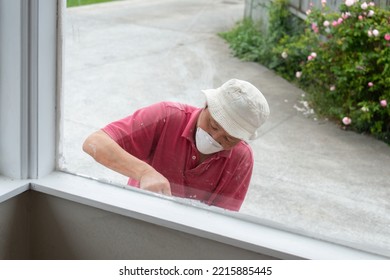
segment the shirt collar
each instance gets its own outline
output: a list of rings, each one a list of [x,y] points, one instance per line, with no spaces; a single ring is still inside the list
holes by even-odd
[[[189,120],[181,136],[186,138],[187,140],[191,142],[194,148],[196,149],[195,139],[194,139],[196,128],[196,124],[199,116],[203,109],[204,108],[200,108],[195,110],[190,114]],[[220,157],[224,157],[229,158],[231,155],[232,151],[230,150],[224,150],[214,154],[213,156]]]

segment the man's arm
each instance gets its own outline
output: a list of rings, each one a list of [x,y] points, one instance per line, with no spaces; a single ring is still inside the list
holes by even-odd
[[[171,195],[170,185],[168,180],[151,166],[127,152],[120,146],[108,135],[104,131],[100,130],[88,136],[83,145],[83,150],[95,159],[99,163],[121,174],[139,181],[140,183],[140,188],[151,191],[164,194]]]

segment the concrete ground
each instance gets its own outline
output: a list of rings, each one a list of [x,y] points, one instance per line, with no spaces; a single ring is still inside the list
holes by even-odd
[[[66,171],[104,180],[117,184],[125,184],[127,179],[99,165],[80,150],[86,136],[110,122],[128,115],[138,108],[163,100],[177,101],[202,106],[205,100],[200,90],[219,86],[232,77],[250,81],[260,89],[269,101],[271,112],[270,118],[262,130],[262,137],[251,144],[255,153],[255,167],[250,189],[241,211],[243,217],[275,225],[295,232],[360,248],[390,257],[390,147],[370,137],[341,129],[336,124],[323,120],[317,120],[302,103],[304,92],[259,64],[241,61],[232,56],[227,44],[217,36],[218,32],[229,30],[244,15],[244,0],[147,0],[129,0],[67,9],[65,13],[64,38],[63,123],[60,168]]]

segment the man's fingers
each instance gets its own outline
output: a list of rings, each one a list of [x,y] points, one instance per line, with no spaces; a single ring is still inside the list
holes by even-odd
[[[162,192],[163,194],[171,196],[172,194],[171,195],[171,190],[169,186],[168,187],[164,187],[162,190]]]
[[[171,190],[169,181],[162,175],[153,169],[151,172],[146,173],[141,177],[140,184],[141,189],[147,190],[158,193],[171,196]]]

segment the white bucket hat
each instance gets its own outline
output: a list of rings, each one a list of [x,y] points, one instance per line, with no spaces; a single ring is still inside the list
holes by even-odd
[[[232,79],[225,83],[220,87],[216,89],[212,89],[202,90],[206,97],[209,111],[211,115],[222,127],[229,135],[246,141],[255,139],[259,137],[258,131],[260,127],[267,119],[270,112],[268,104],[262,93],[254,86],[250,83],[242,80]]]

